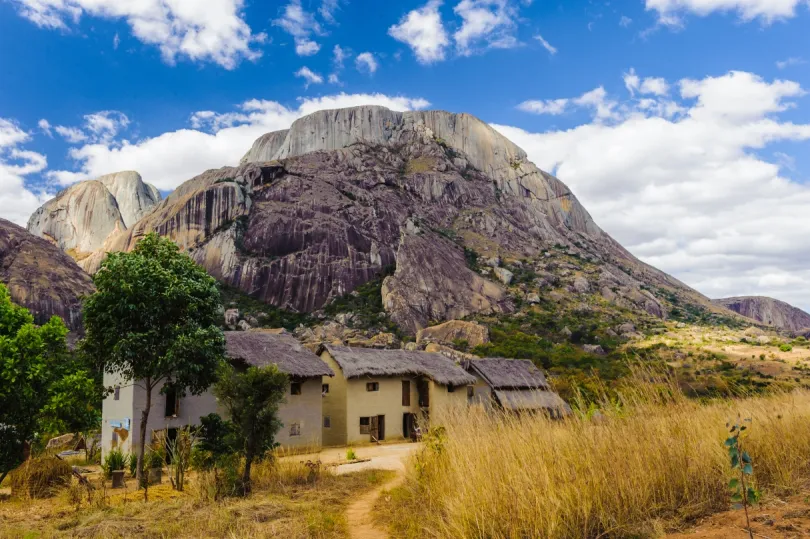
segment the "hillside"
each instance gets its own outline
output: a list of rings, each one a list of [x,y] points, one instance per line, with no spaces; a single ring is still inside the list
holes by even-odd
[[[92,273],[106,250],[130,250],[143,234],[154,230],[175,240],[219,280],[263,302],[296,312],[319,312],[325,305],[392,270],[380,287],[385,312],[407,335],[438,321],[481,315],[508,315],[536,296],[546,301],[577,304],[587,297],[616,313],[699,322],[735,321],[735,316],[669,275],[639,261],[601,229],[564,183],[534,166],[522,150],[474,116],[437,111],[400,113],[372,106],[318,112],[297,120],[288,131],[270,133],[257,140],[239,166],[210,170],[184,183],[138,222],[100,238],[104,248],[81,262]]]
[[[810,314],[785,302],[768,297],[756,296],[748,296],[746,297],[736,297],[713,300],[716,304],[752,319],[779,329],[796,332],[806,328],[810,328]]]
[[[52,244],[29,233],[25,229],[0,218],[0,282],[6,284],[14,301],[30,310],[38,323],[43,323],[54,315],[62,317],[69,329],[78,330],[81,326],[81,307],[80,298],[94,291],[91,279],[68,255]]]

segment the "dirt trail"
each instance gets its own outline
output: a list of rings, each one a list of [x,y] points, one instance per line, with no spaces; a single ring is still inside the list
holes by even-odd
[[[384,539],[389,537],[387,531],[376,526],[373,520],[373,507],[379,497],[384,491],[393,489],[401,484],[405,478],[404,469],[397,471],[395,478],[361,497],[351,504],[346,513],[351,539]]]

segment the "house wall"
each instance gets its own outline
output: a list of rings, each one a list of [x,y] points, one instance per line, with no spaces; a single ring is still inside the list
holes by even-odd
[[[337,363],[328,352],[324,351],[320,358],[336,373],[334,377],[323,377],[322,383],[330,386],[329,393],[323,396],[323,418],[330,417],[331,427],[322,427],[322,442],[324,446],[342,446],[347,444],[347,381],[342,371]]]
[[[468,405],[467,386],[456,387],[454,392],[448,392],[447,386],[438,383],[432,380],[429,381],[430,403],[430,418],[431,422],[442,422],[448,413],[452,413],[452,410],[466,407]]]
[[[403,417],[405,413],[420,413],[417,389],[417,378],[405,377],[365,377],[347,380],[347,444],[367,442],[371,440],[370,434],[360,434],[360,418],[384,415],[385,419],[385,440],[403,439]],[[410,406],[402,406],[402,380],[410,380]],[[379,382],[379,391],[367,391],[366,384],[370,382]]]
[[[492,408],[495,402],[492,395],[492,389],[486,381],[475,373],[473,372],[469,372],[476,377],[476,382],[474,386],[474,394],[472,402],[469,404],[483,406],[488,409]]]
[[[101,443],[102,459],[111,448],[119,448],[125,453],[131,453],[133,410],[133,400],[134,388],[131,382],[122,381],[120,375],[105,373],[103,379],[104,387],[111,387],[119,386],[119,399],[115,401],[114,394],[107,396],[103,402],[101,430]],[[113,441],[113,432],[117,429],[116,442]]]
[[[284,403],[280,406],[279,415],[280,419],[284,425],[276,436],[276,441],[284,447],[305,447],[309,446],[320,447],[322,442],[322,411],[323,407],[322,386],[321,377],[308,379],[302,383],[300,395],[291,395],[290,386],[288,386]],[[291,426],[297,422],[300,426],[300,435],[291,437]]]

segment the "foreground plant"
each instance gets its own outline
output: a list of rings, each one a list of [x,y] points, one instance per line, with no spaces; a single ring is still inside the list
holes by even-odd
[[[747,428],[739,419],[734,424],[728,423],[726,425],[731,435],[725,440],[725,445],[728,449],[731,466],[740,476],[729,481],[729,487],[732,491],[732,501],[743,506],[746,519],[746,528],[749,533],[750,539],[754,537],[751,527],[748,510],[749,505],[756,503],[760,497],[760,492],[753,485],[753,469],[751,456],[744,449],[742,439]],[[748,418],[743,421],[749,423],[752,419]]]

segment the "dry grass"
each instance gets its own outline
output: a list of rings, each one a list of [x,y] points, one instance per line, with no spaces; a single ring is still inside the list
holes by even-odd
[[[142,492],[126,492],[99,489],[89,505],[86,499],[76,508],[77,493],[81,490],[75,484],[57,499],[28,501],[11,500],[0,503],[0,538],[34,537],[39,538],[64,537],[106,538],[225,537],[229,538],[246,537],[335,538],[346,537],[348,532],[344,512],[351,500],[389,478],[389,473],[372,471],[342,476],[336,476],[300,462],[283,462],[275,468],[263,463],[255,467],[253,496],[243,499],[227,499],[218,503],[207,501],[198,491],[199,485],[195,474],[189,475],[187,492],[176,492],[167,484],[150,488],[150,503],[142,503]]]
[[[593,418],[579,417],[556,423],[542,417],[491,416],[475,409],[460,412],[446,424],[446,435],[429,439],[425,448],[412,462],[407,485],[381,498],[376,511],[398,537],[542,537],[547,538],[656,537],[668,530],[678,529],[700,516],[729,509],[729,493],[726,486],[731,475],[725,447],[726,422],[740,415],[754,419],[746,441],[753,460],[757,484],[770,496],[785,495],[801,490],[810,476],[810,391],[702,405],[684,398],[672,385],[663,383],[625,392],[621,404],[607,407]]]

